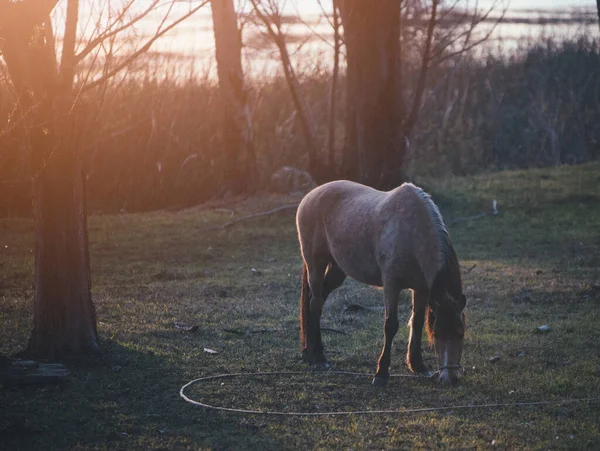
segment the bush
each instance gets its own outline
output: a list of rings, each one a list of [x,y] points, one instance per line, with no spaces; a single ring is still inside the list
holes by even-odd
[[[417,128],[411,140],[415,172],[422,175],[465,174],[486,170],[580,163],[597,158],[600,125],[600,55],[596,41],[583,38],[573,41],[557,42],[550,39],[519,53],[481,58],[467,55],[449,60],[432,70],[425,102]],[[90,212],[140,211],[197,204],[219,195],[224,162],[219,150],[221,106],[216,83],[207,77],[188,76],[182,79],[166,75],[162,78],[149,74],[112,82],[100,103],[96,120],[87,124],[84,147]],[[249,82],[254,139],[262,184],[266,184],[274,171],[283,164],[303,168],[307,161],[304,140],[297,124],[287,85],[281,76]],[[30,211],[30,186],[27,157],[21,150],[14,131],[0,136],[0,215],[25,215]],[[303,90],[315,117],[321,142],[325,143],[330,72],[318,66],[301,78]],[[341,80],[337,105],[338,152],[342,151],[345,91]],[[0,86],[0,120],[5,124],[12,111],[12,99],[6,86]],[[406,64],[407,70],[417,70],[418,64]],[[414,74],[407,74],[405,80],[415,79]],[[96,105],[96,99],[90,94],[90,103]]]
[[[558,43],[551,39],[532,47],[521,55],[488,57],[485,61],[464,57],[456,66],[452,60],[444,70],[445,76],[430,94],[430,101],[423,111],[414,144],[416,150],[415,163],[420,171],[470,173],[485,169],[521,168],[578,163],[597,158],[600,135],[600,71],[600,55],[596,42],[585,38]]]

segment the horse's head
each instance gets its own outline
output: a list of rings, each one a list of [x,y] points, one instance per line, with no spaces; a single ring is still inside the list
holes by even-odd
[[[464,295],[460,294],[457,300],[445,292],[441,299],[432,299],[429,310],[429,315],[427,321],[427,329],[430,340],[434,345],[439,367],[439,382],[444,385],[454,385],[458,380],[463,346],[464,334],[466,329],[465,316],[464,310],[466,305],[466,299]]]

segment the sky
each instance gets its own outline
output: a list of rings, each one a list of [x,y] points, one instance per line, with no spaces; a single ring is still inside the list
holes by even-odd
[[[583,8],[595,8],[597,3],[593,0],[510,0],[512,1],[504,0],[509,2],[509,10],[513,11],[527,9],[567,9],[574,8],[578,9]],[[314,0],[295,0],[299,4],[304,3],[304,8],[313,12],[321,11]],[[478,4],[482,7],[489,6],[494,0],[479,0]],[[468,3],[473,6],[477,0],[462,0],[462,3]],[[327,5],[331,3],[330,0],[325,0],[323,3]],[[287,2],[291,4],[293,2]]]
[[[510,3],[510,9],[537,9],[560,8],[591,8],[596,6],[596,2],[592,0],[512,0]]]
[[[187,68],[190,64],[200,67],[208,66],[214,71],[214,45],[210,7],[203,7],[195,17],[181,24],[166,36],[155,43],[151,49],[155,53],[175,57],[183,57],[178,62]],[[503,5],[509,4],[506,17],[528,15],[532,9],[534,17],[539,17],[536,10],[546,10],[552,16],[552,11],[587,10],[595,10],[595,0],[496,0]],[[579,28],[568,25],[555,26],[551,29],[538,26],[506,23],[496,29],[493,38],[504,42],[503,48],[517,48],[522,37],[534,39],[542,33],[550,34],[556,37],[567,37],[575,33],[582,33]],[[302,16],[312,23],[309,18],[316,18],[322,11],[317,0],[279,0],[286,4],[286,13],[295,14],[300,6]],[[467,5],[472,9],[476,4],[481,12],[486,10],[495,0],[458,0],[460,4]],[[138,30],[142,35],[155,31],[158,19],[150,19],[138,24]],[[319,41],[316,40],[303,46],[303,51],[318,55],[322,50],[330,50]],[[128,1],[130,0],[105,0],[100,2],[96,0],[89,0],[88,9],[101,8],[106,2],[110,1],[111,7],[118,8],[119,1]],[[272,56],[253,53],[253,59],[256,65],[264,63],[273,66]],[[320,33],[327,34],[330,30],[329,26],[324,22],[317,26]],[[321,0],[325,9],[330,10],[332,0]],[[598,29],[588,26],[583,32],[587,34],[593,33]],[[176,9],[187,10],[187,2],[181,2]],[[252,36],[245,34],[245,44],[252,44]],[[494,17],[500,15],[501,6],[491,15]],[[79,26],[95,25],[82,20]],[[249,4],[248,0],[236,0],[236,2]],[[64,18],[64,10],[55,15]],[[146,0],[138,0],[138,5],[143,5]],[[454,0],[442,0],[446,3],[452,3]],[[191,58],[199,61],[186,62]],[[64,7],[66,1],[58,4]],[[495,45],[492,38],[489,45]],[[176,67],[169,63],[167,67]],[[82,35],[87,33],[82,30]]]

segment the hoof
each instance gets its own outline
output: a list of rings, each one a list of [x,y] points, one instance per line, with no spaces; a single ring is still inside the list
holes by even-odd
[[[331,368],[331,364],[329,362],[325,361],[326,362],[315,363],[311,365],[311,370],[316,371],[326,371],[330,369]]]
[[[387,385],[389,381],[389,376],[388,378],[378,377],[380,376],[375,376],[372,382],[373,386],[385,386]]]
[[[452,373],[447,370],[445,370],[437,373],[439,373],[438,383],[442,386],[448,387],[453,386],[455,386],[458,382],[459,378],[457,374],[456,373]]]

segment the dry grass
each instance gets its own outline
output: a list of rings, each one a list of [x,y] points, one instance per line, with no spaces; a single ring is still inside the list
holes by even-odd
[[[548,39],[542,43],[522,42],[523,48],[514,54],[465,55],[432,67],[420,119],[410,140],[416,174],[441,176],[474,174],[482,171],[580,163],[598,159],[600,92],[598,43],[587,36],[577,40]],[[186,79],[152,72],[152,58],[145,72],[110,84],[101,102],[94,94],[89,100],[91,110],[98,109],[97,121],[87,126],[84,148],[90,211],[97,213],[136,212],[198,204],[220,194],[224,169],[228,166],[222,149],[220,96],[214,79],[191,72]],[[252,114],[254,146],[257,153],[259,182],[265,187],[274,171],[284,165],[307,168],[306,143],[297,121],[288,88],[283,77],[272,77],[266,74],[248,80],[248,93]],[[27,157],[22,151],[18,136],[0,134],[0,217],[28,215],[31,207]],[[303,92],[317,125],[318,140],[324,149],[327,141],[328,97],[331,81],[330,70],[305,58],[298,69]],[[345,85],[343,77],[339,82],[336,117],[337,158],[341,161],[345,124]],[[411,99],[420,64],[418,59],[407,62],[404,77],[406,85],[405,100]],[[7,87],[0,84],[0,123],[7,123],[14,110]]]
[[[288,212],[240,223],[225,231],[203,232],[206,227],[231,220],[229,211],[197,208],[174,212],[94,216],[90,218],[92,269],[103,356],[67,362],[73,374],[69,383],[54,387],[5,388],[0,391],[0,443],[8,449],[143,449],[436,448],[487,448],[493,443],[500,448],[594,448],[600,442],[599,403],[494,409],[458,410],[414,414],[311,418],[273,418],[222,413],[195,408],[178,398],[179,386],[196,377],[221,373],[288,370],[303,371],[298,348],[299,255],[292,214]],[[386,389],[374,389],[367,378],[311,374],[296,378],[281,377],[226,380],[195,387],[188,393],[201,400],[242,408],[293,410],[392,409],[598,397],[599,363],[600,242],[596,228],[600,221],[600,166],[595,164],[554,169],[493,174],[462,179],[421,181],[433,194],[447,219],[476,213],[497,198],[501,215],[453,224],[450,230],[464,269],[476,266],[465,278],[469,328],[464,354],[465,377],[459,387],[448,391],[422,379],[394,378]],[[382,313],[375,310],[344,314],[345,303],[382,306],[381,292],[348,281],[327,301],[322,326],[344,331],[345,335],[325,332],[325,344],[335,369],[372,373],[382,344]],[[0,231],[0,353],[13,354],[24,346],[31,323],[32,232],[29,220],[1,220]],[[274,196],[249,199],[226,207],[238,216],[297,200]],[[409,374],[403,362],[408,332],[404,325],[396,338],[392,372]],[[200,326],[195,334],[175,328],[175,321]],[[406,325],[410,308],[407,301],[400,306],[401,320]],[[536,334],[536,327],[546,323],[553,328],[548,334]],[[205,347],[219,351],[214,356],[203,351]],[[496,364],[488,362],[491,356],[501,356]]]

